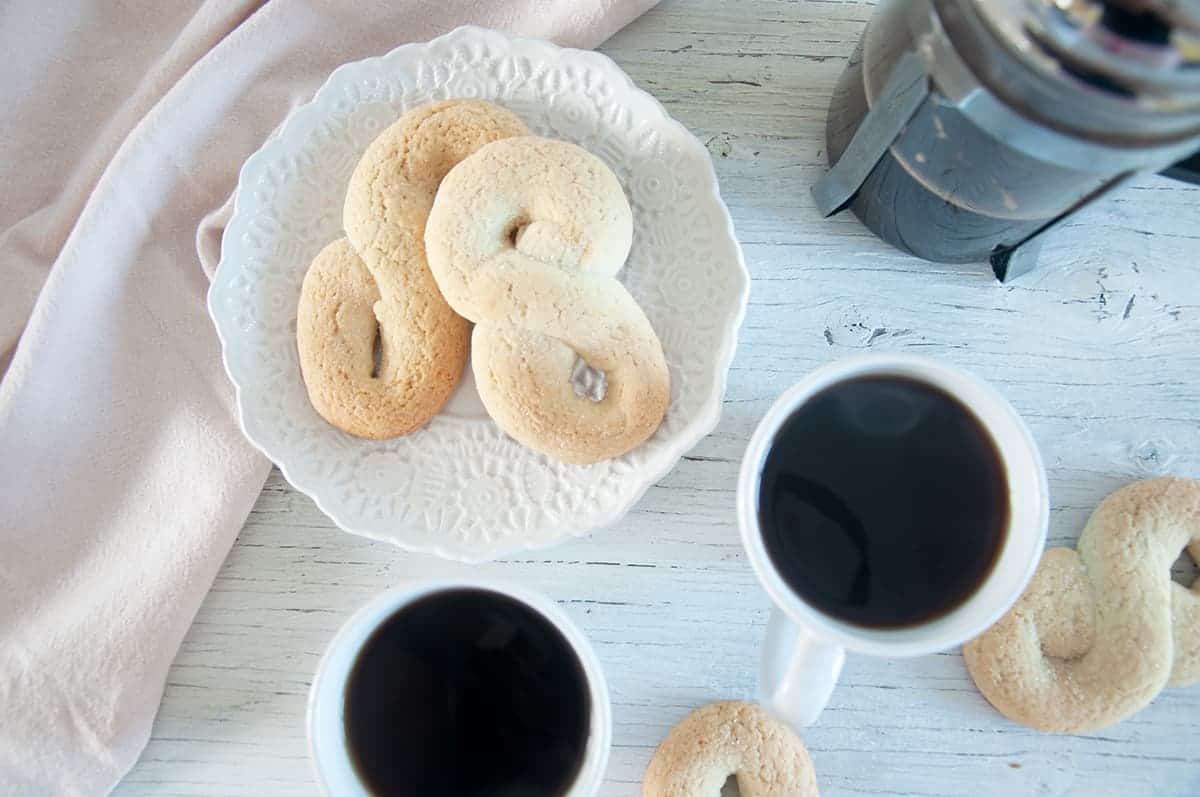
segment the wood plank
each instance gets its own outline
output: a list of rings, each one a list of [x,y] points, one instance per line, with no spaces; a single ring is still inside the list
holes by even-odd
[[[906,258],[875,239],[851,217],[820,220],[807,191],[824,167],[824,116],[830,90],[872,9],[869,4],[831,0],[695,0],[663,3],[602,47],[710,148],[755,281],[721,424],[615,528],[548,550],[468,570],[518,580],[560,600],[596,645],[608,676],[614,704],[614,745],[603,796],[634,797],[651,751],[675,721],[704,702],[752,696],[768,604],[741,551],[735,523],[734,496],[738,461],[757,420],[777,395],[814,366],[862,350],[918,351],[973,370],[1000,388],[1025,416],[1045,456],[1053,498],[1051,543],[1072,544],[1091,509],[1108,491],[1130,479],[1167,472],[1200,478],[1200,190],[1152,177],[1071,220],[1048,242],[1045,267],[1017,284],[1002,287],[981,267],[938,266]],[[274,473],[174,663],[151,744],[118,795],[314,794],[304,735],[304,699],[324,644],[352,611],[383,589],[417,575],[465,572],[467,567],[409,555],[344,534]],[[1137,717],[1096,735],[1044,736],[1011,724],[988,706],[971,684],[957,650],[939,656],[893,661],[851,656],[828,711],[806,735],[826,795],[1200,794],[1200,750],[1193,720],[1200,712],[1200,688],[1169,690]]]

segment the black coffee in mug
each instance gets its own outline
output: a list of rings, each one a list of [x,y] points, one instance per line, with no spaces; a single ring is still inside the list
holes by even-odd
[[[558,628],[534,609],[506,595],[483,589],[454,589],[433,593],[400,609],[375,630],[357,656],[346,685],[344,722],[350,757],[363,783],[373,794],[424,797],[558,797],[568,791],[582,767],[591,719],[591,700],[583,664]]]
[[[1010,515],[1008,485],[1000,452],[988,431],[964,404],[939,388],[907,377],[863,376],[834,384],[810,398],[781,425],[765,457],[759,487],[758,512],[765,548],[776,570],[802,600],[832,617],[865,627],[888,628],[915,625],[943,616],[965,602],[989,575],[1003,546]]]

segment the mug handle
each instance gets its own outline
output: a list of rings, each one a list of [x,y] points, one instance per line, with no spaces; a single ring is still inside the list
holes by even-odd
[[[772,607],[763,649],[759,683],[759,702],[798,730],[813,724],[827,704],[841,671],[845,656],[844,648],[814,636],[806,629],[793,622],[778,608]]]

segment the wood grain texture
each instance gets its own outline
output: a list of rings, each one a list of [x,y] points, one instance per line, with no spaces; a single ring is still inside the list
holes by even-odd
[[[711,150],[755,282],[720,425],[616,527],[553,549],[469,570],[518,580],[559,599],[593,641],[609,677],[616,726],[604,797],[638,796],[642,771],[659,739],[689,710],[710,700],[751,697],[768,605],[739,546],[733,506],[738,460],[755,424],[775,397],[807,371],[833,358],[868,349],[920,352],[973,370],[999,387],[1025,416],[1044,453],[1052,495],[1051,544],[1073,544],[1091,508],[1110,490],[1136,477],[1168,473],[1200,478],[1200,190],[1153,176],[1071,220],[1047,242],[1044,267],[1014,285],[998,285],[985,266],[940,266],[909,259],[876,240],[850,216],[820,220],[807,192],[823,168],[824,115],[835,80],[872,10],[867,3],[831,0],[680,0],[659,6],[602,47]],[[418,575],[463,572],[467,567],[414,556],[341,532],[274,473],[182,647],[169,678],[153,739],[117,795],[283,795],[316,793],[306,754],[304,715],[308,685],[323,647],[351,611],[385,588]],[[829,709],[805,735],[825,795],[1187,795],[1200,793],[1200,687],[1166,691],[1147,710],[1114,728],[1089,736],[1046,736],[1018,727],[993,711],[973,688],[957,650],[910,661],[850,657]]]

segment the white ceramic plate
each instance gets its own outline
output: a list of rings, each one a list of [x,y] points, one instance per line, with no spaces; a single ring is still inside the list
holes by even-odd
[[[297,109],[241,170],[232,220],[224,233],[221,261],[209,294],[209,308],[223,344],[224,362],[236,389],[242,426],[247,437],[279,466],[287,479],[347,531],[453,559],[478,562],[521,549],[540,548],[615,522],[718,422],[727,373],[747,298],[749,277],[706,149],[605,56],[470,27],[338,68],[310,103]],[[328,425],[309,404],[300,373],[295,342],[296,311],[302,278],[313,256],[341,233],[341,210],[348,177],[370,141],[402,112],[423,103],[453,97],[481,97],[510,107],[537,133],[576,142],[604,159],[624,184],[633,208],[635,232],[631,257],[619,277],[643,307],[662,340],[672,379],[672,400],[661,428],[649,441],[624,457],[588,467],[568,466],[531,452],[504,435],[483,410],[469,373],[443,413],[413,435],[386,441],[361,441]]]

